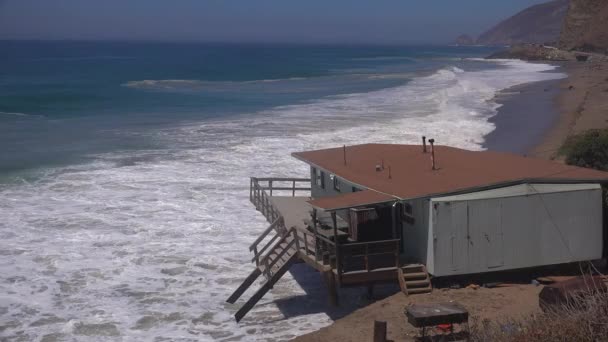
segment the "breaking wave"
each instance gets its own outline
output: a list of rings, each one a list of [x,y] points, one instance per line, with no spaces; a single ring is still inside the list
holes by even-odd
[[[249,85],[269,83],[280,82],[300,81],[308,79],[304,77],[291,77],[293,78],[275,79],[266,79],[247,81],[214,81],[192,80],[171,79],[163,80],[148,80],[130,81],[123,84],[121,86],[132,88],[148,90],[205,90],[211,88],[219,88],[237,85]]]

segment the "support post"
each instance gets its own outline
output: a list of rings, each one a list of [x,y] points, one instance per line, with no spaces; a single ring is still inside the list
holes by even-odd
[[[255,258],[256,267],[259,266],[259,257],[257,248],[257,244],[256,247],[255,245],[253,251]]]
[[[320,250],[317,228],[317,212],[315,208],[313,208],[313,229],[315,240],[315,260],[318,261],[319,261],[319,248]]]
[[[337,220],[336,213],[334,210],[331,215],[332,219],[334,234],[335,257],[336,259],[336,268],[338,277],[341,277],[341,269],[340,248],[340,244],[338,240],[337,229]],[[340,280],[341,282],[341,278],[339,278]]]
[[[385,321],[374,321],[374,333],[373,342],[387,342],[387,322]]]
[[[292,231],[293,237],[295,241],[296,249],[298,252],[299,253],[301,249],[300,248],[300,243],[298,234],[295,228],[292,228]]]
[[[339,305],[339,301],[338,297],[337,286],[334,274],[332,270],[327,271],[322,273],[328,289],[328,297],[330,305],[334,306],[335,307]]]
[[[336,246],[338,242],[337,227],[337,221],[336,212],[332,210],[331,215],[333,227],[334,237],[334,241],[336,244]]]

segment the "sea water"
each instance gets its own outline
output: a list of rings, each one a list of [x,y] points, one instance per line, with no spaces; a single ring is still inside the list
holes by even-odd
[[[331,309],[326,303],[325,287],[319,275],[304,265],[295,265],[238,325],[232,315],[252,293],[250,289],[235,306],[224,302],[253,268],[248,246],[268,225],[248,201],[249,176],[308,176],[308,166],[290,157],[290,152],[371,142],[386,143],[419,143],[422,135],[435,138],[437,143],[476,150],[481,148],[485,135],[496,129],[489,119],[497,113],[498,104],[492,100],[498,91],[518,84],[564,77],[551,66],[515,61],[479,59],[494,50],[490,48],[421,46],[397,47],[58,42],[0,42],[0,171],[0,339],[31,341],[185,341],[284,340],[322,328],[365,302],[361,288],[341,291],[342,309]]]

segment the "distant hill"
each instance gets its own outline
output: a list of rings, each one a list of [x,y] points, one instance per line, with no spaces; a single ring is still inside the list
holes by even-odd
[[[478,37],[477,43],[487,45],[510,45],[524,43],[553,43],[559,40],[561,30],[568,7],[569,0],[556,0],[546,3],[532,6],[503,21]],[[608,0],[597,0],[597,2],[608,2]],[[582,3],[590,0],[578,0]]]
[[[473,45],[475,44],[475,40],[470,36],[466,34],[464,34],[457,37],[456,42],[456,44],[461,45]]]
[[[559,43],[561,48],[568,50],[580,50],[596,52],[608,53],[608,0],[572,0],[565,19]]]

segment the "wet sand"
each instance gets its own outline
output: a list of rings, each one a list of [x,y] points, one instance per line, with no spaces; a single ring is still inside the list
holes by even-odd
[[[496,116],[489,120],[496,125],[496,129],[485,137],[483,147],[490,150],[527,155],[535,147],[542,142],[543,137],[547,131],[553,127],[560,117],[556,102],[560,89],[560,80],[545,81],[530,83],[513,87],[500,92],[495,99],[501,105]]]
[[[604,57],[597,57],[589,62],[559,62],[560,67],[559,71],[566,73],[569,77],[559,80],[531,83],[510,88],[497,95],[497,102],[502,104],[497,115],[489,120],[496,124],[496,129],[485,137],[484,147],[491,150],[515,153],[535,157],[559,160],[559,150],[568,136],[591,129],[608,127],[608,59]]]
[[[547,130],[538,144],[531,149],[530,153],[542,158],[559,159],[558,150],[569,135],[580,133],[589,129],[602,128],[608,128],[608,59],[604,57],[596,57],[592,61],[584,63],[578,62],[566,62],[561,65],[569,77],[559,82],[559,92],[555,102],[560,116],[553,125]]]

